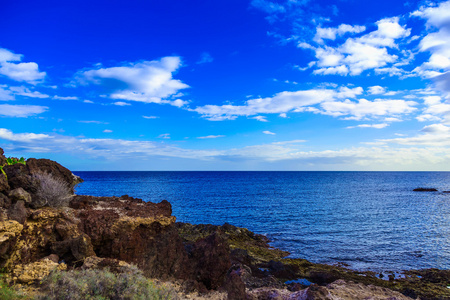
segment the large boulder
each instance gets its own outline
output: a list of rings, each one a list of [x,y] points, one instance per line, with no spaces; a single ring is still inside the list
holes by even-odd
[[[4,168],[7,175],[9,187],[4,187],[4,189],[13,190],[21,188],[31,195],[31,200],[29,206],[35,208],[39,208],[47,204],[47,200],[42,195],[42,187],[45,187],[44,194],[48,194],[53,195],[57,193],[73,195],[75,185],[82,181],[79,177],[75,176],[72,172],[58,163],[48,159],[37,159],[31,158],[26,161],[26,165],[21,164],[9,165]],[[62,195],[62,198],[67,198],[66,195]],[[2,186],[0,181],[0,191]]]
[[[88,236],[81,231],[78,226],[79,221],[70,214],[58,209],[50,208],[33,210],[24,224],[20,233],[16,234],[13,242],[8,242],[8,251],[4,251],[4,255],[0,257],[0,266],[10,270],[14,266],[19,264],[26,265],[37,261],[52,254],[57,254],[59,258],[69,264],[81,263],[84,258],[95,255],[92,245]]]
[[[190,277],[191,271],[186,251],[174,225],[176,218],[171,215],[172,211],[170,203],[166,201],[157,204],[136,199],[127,196],[117,197],[107,197],[75,196],[70,205],[75,209],[76,216],[81,220],[79,228],[90,237],[96,253],[101,258],[112,258],[136,265],[149,277],[168,278],[172,277],[186,279]]]

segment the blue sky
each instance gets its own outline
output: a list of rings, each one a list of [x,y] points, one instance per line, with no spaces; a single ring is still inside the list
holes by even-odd
[[[8,156],[42,157],[56,160],[72,170],[424,170],[450,171],[450,1],[365,1],[347,0],[325,1],[296,0],[164,1],[37,1],[0,1],[0,145]]]

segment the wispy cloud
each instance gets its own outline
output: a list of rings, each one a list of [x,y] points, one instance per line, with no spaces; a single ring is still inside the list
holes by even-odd
[[[270,131],[263,131],[263,134],[270,135],[276,135],[276,134]]]
[[[40,114],[46,112],[49,108],[45,106],[27,105],[17,105],[1,104],[0,107],[0,116],[13,117],[19,117],[24,118]]]
[[[207,52],[203,52],[200,59],[195,63],[198,64],[210,63],[214,61],[213,57]]]
[[[142,116],[143,118],[148,119],[156,119],[160,117],[156,116]]]
[[[347,129],[358,128],[370,128],[381,129],[386,127],[390,125],[386,123],[381,123],[379,124],[362,124],[354,126],[350,126],[346,127]]]
[[[214,139],[218,138],[225,137],[225,135],[207,135],[209,136],[205,136],[197,137],[197,139]]]

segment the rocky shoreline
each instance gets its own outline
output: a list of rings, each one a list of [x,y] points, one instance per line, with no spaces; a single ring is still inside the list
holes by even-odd
[[[228,224],[220,226],[177,223],[169,202],[151,203],[125,195],[120,197],[99,197],[75,195],[73,188],[81,179],[59,164],[47,159],[28,159],[25,164],[8,165],[0,147],[0,166],[4,166],[5,176],[0,173],[0,265],[4,278],[8,283],[29,293],[29,297],[38,297],[46,293],[41,283],[50,273],[71,270],[106,269],[115,273],[127,272],[135,265],[145,277],[168,282],[176,292],[169,299],[414,299],[450,299],[450,271],[434,269],[406,271],[403,278],[380,279],[378,274],[371,272],[357,272],[344,267],[312,263],[306,260],[286,258],[290,253],[270,247],[268,237]],[[50,196],[42,192],[45,176],[64,184],[69,194],[64,201],[56,197],[51,203]]]

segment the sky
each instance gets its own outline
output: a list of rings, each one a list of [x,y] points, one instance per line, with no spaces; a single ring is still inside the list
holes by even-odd
[[[450,1],[267,0],[196,0],[70,1],[0,0],[0,146],[7,156],[46,158],[55,160],[74,171],[105,170],[207,170],[364,171],[450,171]]]

